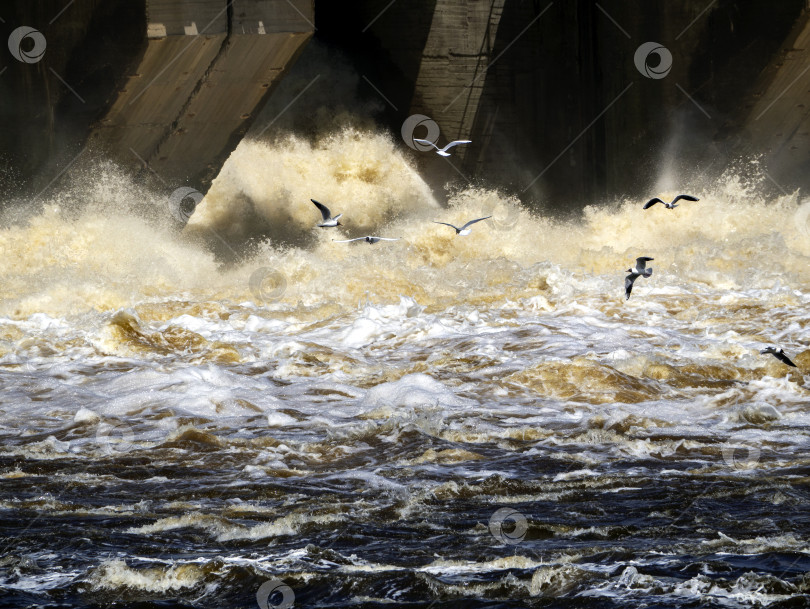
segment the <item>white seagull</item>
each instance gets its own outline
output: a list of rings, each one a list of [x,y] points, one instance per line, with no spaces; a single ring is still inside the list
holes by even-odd
[[[688,201],[699,201],[698,198],[691,195],[683,194],[679,194],[670,202],[666,202],[661,199],[657,197],[651,199],[644,205],[643,209],[647,209],[653,206],[657,203],[661,203],[668,209],[673,209],[678,206],[676,202],[682,199]]]
[[[448,223],[434,221],[432,222],[452,227],[456,232],[457,235],[464,236],[468,235],[472,231],[468,227],[473,224],[478,222],[493,217],[491,216],[475,219],[468,222],[461,227],[460,228]]]
[[[636,264],[635,268],[629,268],[626,272],[630,273],[625,280],[625,289],[626,299],[629,299],[630,297],[634,282],[638,277],[642,276],[646,278],[652,275],[652,268],[646,268],[646,263],[655,259],[648,257],[640,257],[636,259]]]
[[[311,199],[312,203],[320,210],[324,221],[316,226],[321,227],[331,227],[342,226],[338,219],[344,214],[341,213],[334,217],[332,217],[330,210],[324,205],[313,199]]]
[[[345,240],[333,240],[334,242],[339,243],[345,243],[364,240],[370,244],[374,244],[380,241],[396,241],[400,238],[386,238],[374,236],[365,236],[367,237],[362,237]]]
[[[772,354],[776,358],[785,364],[792,367],[797,367],[784,352],[782,348],[768,347],[760,351],[761,354]]]
[[[429,145],[436,148],[437,154],[445,157],[452,156],[446,151],[450,148],[460,144],[467,144],[473,142],[470,140],[458,140],[448,143],[445,147],[440,149],[436,144],[428,140],[420,139],[415,138],[414,141],[422,144]]]

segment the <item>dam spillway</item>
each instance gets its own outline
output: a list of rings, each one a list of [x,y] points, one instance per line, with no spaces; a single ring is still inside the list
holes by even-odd
[[[10,61],[0,83],[3,90],[3,127],[0,144],[7,165],[8,188],[36,193],[71,165],[85,149],[169,189],[186,186],[205,192],[227,157],[243,136],[282,75],[313,34],[313,4],[306,0],[156,0],[108,3],[91,0],[65,6],[64,2],[14,3],[11,12],[5,10],[3,27],[9,31],[23,23],[40,33],[48,49],[37,62]]]

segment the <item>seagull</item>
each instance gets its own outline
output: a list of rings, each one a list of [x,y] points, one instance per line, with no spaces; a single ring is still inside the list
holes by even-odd
[[[429,145],[437,149],[437,154],[445,157],[452,156],[446,151],[452,147],[461,144],[467,144],[473,142],[470,140],[459,140],[453,141],[447,144],[444,148],[440,148],[434,143],[429,140],[419,139],[415,138],[413,142],[418,142],[422,144]]]
[[[493,217],[488,215],[487,217],[479,218],[468,222],[461,227],[460,228],[448,223],[434,221],[432,222],[452,227],[456,232],[457,235],[464,236],[468,235],[472,231],[468,227],[473,224],[478,222]]]
[[[324,205],[313,199],[311,199],[312,203],[320,210],[324,221],[316,226],[321,227],[323,228],[330,227],[342,226],[338,219],[344,214],[339,214],[333,218],[329,209]]]
[[[395,241],[400,239],[398,238],[386,238],[374,236],[365,236],[367,237],[362,237],[345,240],[333,240],[334,242],[341,243],[345,243],[364,240],[370,244],[374,244],[380,241]]]
[[[784,352],[782,348],[768,347],[765,349],[760,351],[761,354],[772,354],[776,358],[785,364],[792,367],[797,367],[788,357]]]
[[[636,267],[628,269],[626,272],[630,273],[625,280],[625,289],[626,299],[629,299],[634,282],[638,277],[642,276],[646,278],[652,276],[652,269],[646,268],[646,263],[655,259],[648,257],[640,257],[636,259]]]
[[[653,206],[657,203],[661,203],[668,209],[673,209],[678,206],[676,202],[682,199],[688,201],[699,201],[698,198],[691,195],[679,194],[670,202],[666,202],[661,199],[657,197],[651,199],[644,205],[643,209],[647,209]]]

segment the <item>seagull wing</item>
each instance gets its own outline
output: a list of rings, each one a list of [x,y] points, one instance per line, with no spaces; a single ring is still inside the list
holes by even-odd
[[[638,275],[630,274],[625,279],[625,291],[626,299],[629,299],[630,297],[634,282]]]
[[[434,221],[432,222],[448,226],[454,228],[455,231],[463,230],[451,224],[442,222]]]
[[[664,203],[664,201],[659,198],[656,197],[651,199],[644,205],[643,209],[647,209],[653,206],[657,203]]]
[[[400,239],[398,238],[389,238],[377,237],[373,237],[374,239],[388,241],[396,241]]]
[[[691,201],[699,201],[700,199],[691,195],[683,194],[678,194],[672,201],[673,204],[682,199],[682,200]]]
[[[781,350],[775,353],[774,352],[775,357],[787,365],[793,367],[797,367],[784,352]]]
[[[469,221],[461,227],[461,230],[463,230],[469,226],[473,224],[492,217],[493,216],[489,216],[481,218],[480,218]]]
[[[414,138],[413,142],[417,142],[422,144],[429,145],[433,147],[437,150],[439,150],[438,146],[435,143],[428,140]]]
[[[313,199],[311,201],[320,211],[322,215],[324,221],[327,221],[331,219],[331,213],[329,209],[324,205]]]
[[[650,257],[638,257],[636,260],[636,268],[643,273],[646,268],[646,263],[649,261],[653,261],[654,259]]]
[[[470,140],[457,140],[449,143],[441,150],[446,152],[448,149],[457,145],[464,144],[472,143],[472,141]]]
[[[345,240],[332,240],[335,242],[340,243],[344,243],[362,240],[363,240],[367,239],[364,237],[360,237],[358,238],[351,239]]]

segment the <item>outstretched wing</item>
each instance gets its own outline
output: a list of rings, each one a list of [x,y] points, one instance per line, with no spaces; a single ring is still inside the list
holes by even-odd
[[[400,239],[398,238],[391,238],[375,237],[371,237],[377,240],[390,241],[396,241]]]
[[[427,145],[431,146],[439,150],[438,146],[434,143],[428,140],[414,138],[413,142],[416,142]]]
[[[469,226],[473,224],[492,217],[491,215],[489,216],[472,220],[468,222],[461,227],[461,230],[463,230]]]
[[[649,261],[653,261],[654,259],[650,257],[638,257],[636,260],[636,268],[641,272],[645,271],[646,267],[646,263]]]
[[[358,238],[351,239],[345,240],[333,240],[334,242],[339,243],[344,243],[356,241],[361,240],[365,240],[365,237],[360,237]]]
[[[625,291],[626,299],[629,299],[630,297],[634,282],[637,276],[637,275],[630,274],[626,277],[625,282]]]
[[[651,199],[644,205],[643,209],[647,209],[651,207],[657,203],[664,203],[664,201],[657,197]]]
[[[797,367],[789,358],[788,356],[784,354],[784,352],[780,350],[780,351],[773,354],[781,361],[787,365],[793,367]]]
[[[441,150],[446,151],[452,147],[456,146],[456,145],[472,143],[472,141],[470,140],[457,140],[449,143]]]
[[[699,198],[695,197],[691,195],[683,194],[679,194],[674,198],[672,202],[673,204],[682,199],[682,200],[691,201],[699,201]]]
[[[331,212],[326,206],[319,202],[311,198],[311,202],[320,210],[324,221],[327,221],[331,219]]]
[[[442,222],[434,221],[433,222],[451,227],[455,230],[457,231],[462,230],[451,224]]]

